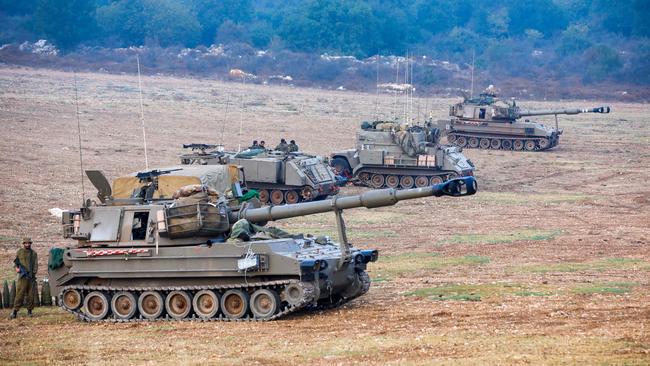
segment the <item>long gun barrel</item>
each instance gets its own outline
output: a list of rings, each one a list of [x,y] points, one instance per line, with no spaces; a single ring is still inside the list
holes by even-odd
[[[360,207],[373,208],[394,205],[397,201],[432,196],[452,196],[457,197],[471,195],[477,192],[477,183],[473,177],[462,177],[439,184],[427,187],[399,190],[394,189],[372,190],[356,196],[335,197],[324,200],[278,206],[270,206],[246,210],[240,213],[240,218],[244,218],[252,222],[264,222],[294,217]]]
[[[518,117],[516,118],[527,116],[554,115],[563,114],[569,115],[573,115],[583,113],[610,113],[611,109],[609,106],[604,106],[588,109],[581,109],[577,108],[573,109],[559,109],[537,110],[522,110],[517,113]]]

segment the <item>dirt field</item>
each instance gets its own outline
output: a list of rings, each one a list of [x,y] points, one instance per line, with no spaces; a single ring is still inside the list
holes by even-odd
[[[0,364],[84,363],[89,364],[412,364],[650,364],[650,105],[613,103],[613,114],[566,116],[559,121],[564,131],[559,148],[539,153],[465,150],[476,166],[480,193],[465,199],[420,199],[371,211],[360,209],[345,213],[351,240],[359,247],[380,249],[380,260],[368,267],[374,282],[368,294],[340,309],[318,313],[301,313],[271,323],[199,323],[83,324],[57,308],[38,308],[35,317],[8,321],[8,310],[0,311]],[[304,151],[327,155],[330,151],[353,146],[354,132],[363,120],[403,113],[403,101],[388,97],[341,92],[255,86],[163,77],[143,77],[144,104],[150,166],[176,165],[181,143],[223,141],[230,149],[260,138],[274,145],[280,137],[295,138]],[[9,278],[18,238],[30,234],[36,241],[43,278],[50,246],[70,244],[61,238],[58,220],[48,213],[48,208],[78,208],[82,200],[72,73],[2,68],[0,72],[0,167],[0,278]],[[82,73],[77,76],[84,168],[102,169],[110,177],[144,168],[137,77]],[[277,223],[282,229],[334,234],[333,215],[320,215]],[[412,111],[432,109],[434,118],[443,118],[452,99],[418,100]],[[596,107],[605,101],[521,102],[524,107]],[[85,197],[94,197],[95,190],[86,180]],[[361,193],[362,188],[348,187],[343,194]],[[552,118],[540,119],[550,125]]]

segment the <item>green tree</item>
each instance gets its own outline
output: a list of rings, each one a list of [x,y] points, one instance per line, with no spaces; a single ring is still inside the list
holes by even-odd
[[[209,0],[192,0],[192,10],[197,16],[201,29],[200,42],[205,45],[209,45],[214,41],[220,26],[228,19],[233,23],[240,24],[248,22],[252,19],[253,13],[253,8],[250,0],[223,0],[219,1]]]
[[[584,64],[587,65],[584,81],[589,82],[598,82],[610,77],[621,69],[622,63],[618,53],[613,49],[605,45],[598,45],[588,49],[584,54]]]
[[[195,46],[199,40],[200,25],[196,17],[182,1],[178,0],[119,0],[97,9],[97,21],[106,34],[119,39],[123,45],[139,45],[144,44],[145,40],[153,40],[161,46],[180,45]]]
[[[62,50],[70,50],[82,42],[89,40],[97,35],[97,28],[95,20],[95,3],[91,0],[39,0],[34,16],[34,29],[38,33],[55,44]]]

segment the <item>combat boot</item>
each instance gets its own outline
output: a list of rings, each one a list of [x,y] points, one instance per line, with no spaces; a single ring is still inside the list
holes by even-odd
[[[27,316],[30,317],[32,317],[33,316],[32,311],[33,310],[28,310],[27,312]]]
[[[17,316],[17,311],[15,310],[13,310],[10,316],[10,319],[15,319]]]

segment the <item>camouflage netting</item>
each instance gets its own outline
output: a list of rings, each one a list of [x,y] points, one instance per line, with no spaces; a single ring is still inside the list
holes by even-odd
[[[426,136],[426,131],[423,129],[410,129],[404,130],[396,131],[394,135],[395,143],[399,144],[404,152],[411,157],[416,157],[422,154],[426,154],[426,145],[427,141]]]

